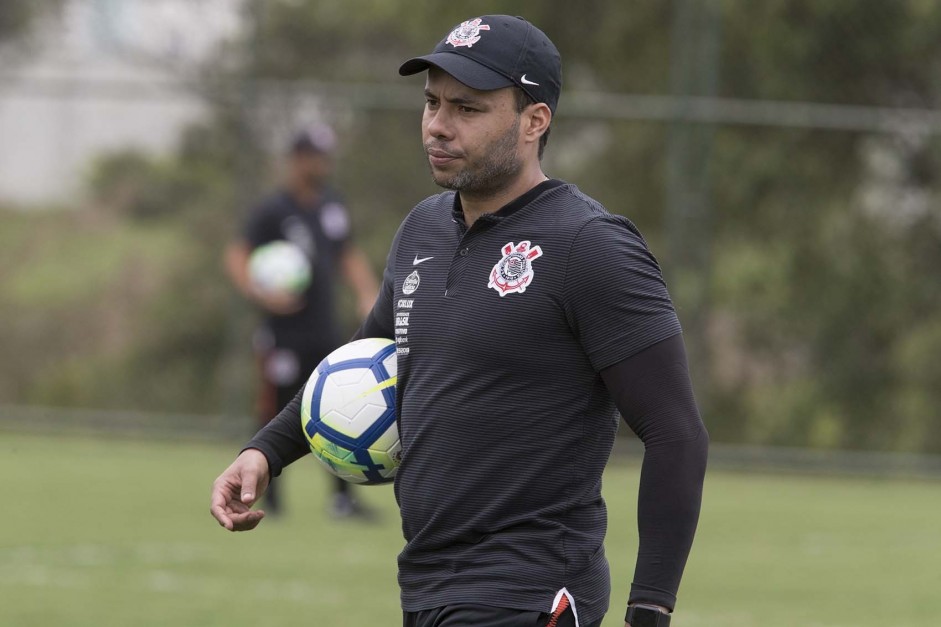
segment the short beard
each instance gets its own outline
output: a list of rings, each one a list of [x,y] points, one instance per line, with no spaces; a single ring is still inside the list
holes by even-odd
[[[492,197],[507,187],[521,172],[523,165],[517,153],[517,146],[520,123],[519,115],[515,123],[507,132],[492,143],[486,152],[481,163],[473,164],[452,175],[437,175],[432,168],[432,176],[436,184],[444,188],[461,192],[466,197]]]

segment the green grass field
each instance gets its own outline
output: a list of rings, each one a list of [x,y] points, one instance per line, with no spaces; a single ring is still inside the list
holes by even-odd
[[[232,458],[234,447],[69,438],[56,439],[0,433],[0,476],[3,482],[3,512],[0,520],[0,624],[5,627],[124,626],[400,626],[394,559],[402,541],[390,487],[365,488],[360,494],[386,516],[380,525],[334,523],[323,514],[328,480],[309,457],[291,468],[287,480],[290,514],[282,520],[266,520],[254,533],[225,533],[208,515],[208,492],[212,480]],[[709,477],[698,539],[684,580],[674,624],[680,627],[941,625],[941,485],[935,483],[713,473]],[[605,488],[611,512],[608,551],[614,578],[612,609],[604,625],[620,627],[636,541],[634,518],[637,466],[611,466]]]

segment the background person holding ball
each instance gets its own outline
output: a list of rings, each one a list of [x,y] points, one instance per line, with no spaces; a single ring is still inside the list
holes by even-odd
[[[365,317],[375,300],[377,284],[366,257],[351,241],[349,214],[339,195],[329,184],[332,171],[332,154],[336,146],[336,137],[331,127],[320,125],[298,132],[289,145],[284,189],[273,192],[250,212],[240,236],[227,247],[225,261],[227,272],[239,291],[259,307],[262,318],[253,339],[260,377],[256,409],[260,425],[267,424],[294,397],[321,358],[342,343],[336,312],[335,292],[338,276],[353,290],[360,315]],[[250,274],[254,252],[286,241],[302,252],[309,263],[309,279],[300,291],[261,290]],[[328,512],[337,519],[352,516],[371,517],[372,513],[352,497],[349,484],[337,478]],[[271,482],[266,491],[266,509],[273,514],[282,513],[284,503],[276,482]]]

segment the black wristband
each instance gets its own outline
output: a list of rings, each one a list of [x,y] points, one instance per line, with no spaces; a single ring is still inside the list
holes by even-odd
[[[671,615],[663,612],[659,609],[640,605],[630,605],[624,620],[632,627],[669,627],[671,620]]]

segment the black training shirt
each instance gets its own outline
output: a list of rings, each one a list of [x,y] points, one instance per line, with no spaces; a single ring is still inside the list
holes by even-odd
[[[405,220],[392,244],[379,300],[357,336],[395,337],[399,348],[398,413],[404,456],[395,484],[407,545],[399,557],[403,609],[413,611],[455,603],[476,603],[546,612],[561,589],[568,591],[583,622],[597,622],[607,609],[610,583],[603,545],[607,517],[599,486],[617,426],[613,402],[646,445],[638,505],[640,544],[631,601],[673,605],[698,518],[708,439],[692,395],[680,330],[656,262],[630,221],[610,214],[571,185],[548,180],[493,215],[481,217],[468,232],[457,196],[449,192],[425,200]],[[260,449],[267,457],[272,475],[309,451],[300,425],[298,397],[245,447]]]
[[[610,585],[603,543],[607,516],[601,494],[601,477],[618,426],[614,403],[598,372],[681,331],[657,263],[632,222],[611,214],[572,185],[548,180],[493,215],[483,216],[467,230],[458,198],[452,191],[426,199],[407,216],[393,242],[370,334],[396,338],[398,346],[398,410],[403,459],[395,484],[407,545],[398,559],[403,608],[408,612],[454,603],[478,603],[547,612],[557,592],[564,587],[574,596],[580,617],[588,623],[599,619],[607,609]]]

